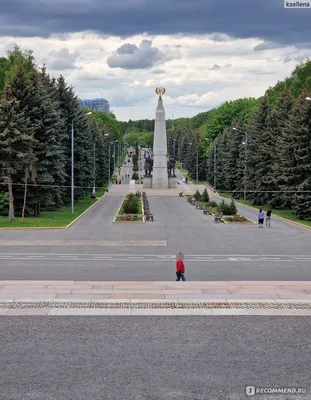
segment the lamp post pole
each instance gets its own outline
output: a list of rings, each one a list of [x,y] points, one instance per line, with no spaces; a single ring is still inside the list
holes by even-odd
[[[110,148],[111,144],[110,139],[110,135],[109,133],[105,133],[104,136],[107,137],[108,137],[108,151],[109,165],[108,178],[109,176],[108,180],[109,178],[108,182],[108,186],[109,186],[111,179],[111,153]]]
[[[244,201],[246,201],[247,182],[247,170],[248,154],[248,138],[246,134],[245,141],[245,174],[244,191]]]
[[[88,112],[88,113],[82,115],[73,119],[72,118],[71,129],[71,203],[72,213],[74,213],[74,122],[79,119],[84,117],[84,116],[92,114],[92,112]]]
[[[96,146],[95,137],[94,139],[93,156],[93,169],[94,181],[92,195],[94,197],[96,197]]]
[[[109,183],[107,184],[110,184],[111,180],[111,143],[109,140]]]
[[[231,128],[234,130],[243,133],[245,136],[245,142],[242,142],[243,145],[245,145],[245,157],[244,174],[244,201],[246,201],[247,185],[247,171],[248,153],[248,137],[247,133],[236,128]]]
[[[217,157],[216,148],[216,144],[214,144],[214,189],[216,192],[216,188],[217,180],[216,182],[217,166]]]
[[[198,155],[199,153],[198,149],[199,151],[199,146],[197,142],[197,153],[196,168],[196,181],[198,182],[199,179],[198,178],[199,173],[198,168],[199,159]]]

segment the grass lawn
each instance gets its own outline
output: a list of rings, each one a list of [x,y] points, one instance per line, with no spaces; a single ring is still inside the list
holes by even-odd
[[[272,216],[274,215],[273,214],[284,218],[301,224],[306,226],[310,226],[311,228],[311,221],[309,220],[300,220],[293,214],[292,210],[282,210],[272,209]],[[252,201],[248,200],[244,201],[243,199],[239,200],[234,199],[236,202],[250,206],[256,209],[258,209],[262,208],[263,210],[267,210],[267,206],[265,205],[255,205],[257,206],[252,205]],[[219,195],[225,198],[230,198],[230,193],[221,193],[220,191]]]
[[[60,227],[65,227],[69,224],[93,204],[96,202],[96,199],[91,198],[91,193],[83,199],[79,200],[75,202],[75,210],[72,215],[71,209],[71,205],[67,205],[56,211],[45,211],[41,212],[40,217],[25,217],[24,222],[23,222],[21,217],[16,217],[12,222],[8,223],[8,218],[4,216],[0,216],[0,228],[37,228]],[[98,198],[102,197],[107,189],[102,188],[96,191],[97,197]]]

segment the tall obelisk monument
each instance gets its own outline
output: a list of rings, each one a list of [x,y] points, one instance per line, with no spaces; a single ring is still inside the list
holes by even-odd
[[[159,95],[158,104],[156,109],[155,126],[154,131],[153,154],[153,160],[152,183],[152,188],[169,188],[168,177],[167,152],[167,139],[166,128],[165,111],[163,105],[162,97],[165,92],[165,88],[158,87],[155,91]]]

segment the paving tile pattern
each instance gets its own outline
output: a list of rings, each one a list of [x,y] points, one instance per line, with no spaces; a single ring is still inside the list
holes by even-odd
[[[70,309],[74,308],[95,309],[302,309],[311,310],[311,302],[289,302],[285,303],[271,302],[219,302],[164,302],[137,302],[132,303],[131,301],[125,302],[76,302],[49,301],[41,302],[16,302],[0,302],[0,309],[42,309],[61,308]]]

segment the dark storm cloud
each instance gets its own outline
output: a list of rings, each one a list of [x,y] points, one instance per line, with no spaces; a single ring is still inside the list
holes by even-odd
[[[223,34],[239,38],[259,37],[263,40],[275,42],[282,44],[293,44],[305,41],[310,29],[311,9],[284,9],[284,0],[144,0],[74,0],[26,0],[12,0],[1,3],[0,34],[12,36],[37,36],[47,37],[52,34],[88,31],[95,31],[105,35],[117,35],[125,38],[145,32],[151,35],[180,33],[187,34],[217,34],[214,40],[224,40]]]
[[[151,67],[164,58],[164,54],[157,48],[152,46],[152,42],[148,40],[143,40],[139,46],[127,43],[119,47],[112,56],[108,57],[107,62],[110,68],[135,69],[143,69]]]

